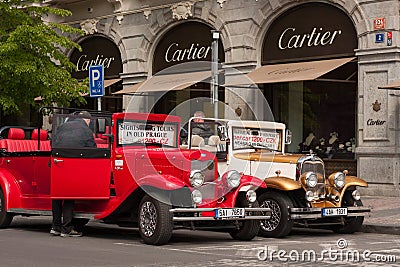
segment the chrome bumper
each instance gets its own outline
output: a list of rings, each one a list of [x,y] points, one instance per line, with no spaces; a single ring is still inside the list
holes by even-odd
[[[290,219],[296,220],[297,219],[310,219],[329,218],[348,217],[352,217],[361,216],[361,217],[370,215],[371,209],[370,207],[365,207],[361,206],[359,207],[347,207],[347,215],[343,216],[336,216],[328,217],[330,216],[324,217],[322,215],[322,209],[324,208],[291,208],[289,209],[290,215]]]
[[[245,216],[241,218],[236,218],[234,217],[230,218],[218,219],[214,217],[208,216],[202,216],[198,213],[205,212],[215,212],[219,208],[178,208],[170,209],[170,211],[173,215],[173,221],[181,222],[184,221],[225,221],[248,220],[267,220],[271,218],[271,208],[256,208],[245,208]],[[195,216],[177,216],[177,213],[195,213]],[[263,212],[265,215],[248,215],[247,216],[248,212]]]

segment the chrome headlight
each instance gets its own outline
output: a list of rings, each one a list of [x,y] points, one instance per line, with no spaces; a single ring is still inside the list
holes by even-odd
[[[192,170],[190,174],[190,182],[193,187],[201,187],[199,186],[203,185],[205,178],[204,174],[199,170]]]
[[[307,191],[305,197],[307,201],[311,202],[314,198],[314,193],[311,191]]]
[[[201,204],[202,202],[202,193],[198,190],[193,190],[192,193],[192,199],[195,204]]]
[[[252,203],[256,201],[257,197],[257,195],[255,191],[253,190],[248,190],[246,193],[246,198],[248,201],[248,202]]]
[[[318,181],[317,175],[313,172],[308,172],[306,175],[306,185],[311,188],[313,188],[317,185]]]
[[[336,187],[340,189],[341,188],[345,185],[345,174],[341,172],[337,172],[334,176],[334,183]]]
[[[357,201],[361,199],[361,195],[359,191],[358,190],[354,190],[352,193],[352,195],[353,199]]]
[[[234,170],[230,170],[232,171],[229,171],[226,177],[226,178],[228,185],[232,188],[238,187],[240,183],[241,177],[240,173]]]

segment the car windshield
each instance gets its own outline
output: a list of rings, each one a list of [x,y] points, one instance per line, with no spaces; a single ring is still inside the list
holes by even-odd
[[[190,148],[199,148],[207,150],[211,152],[225,151],[225,146],[227,138],[226,122],[212,119],[205,119],[200,122],[192,120],[190,124],[190,136],[189,140]]]
[[[131,145],[136,146],[149,146],[178,147],[178,123],[164,122],[137,121],[125,120],[120,120],[117,127],[118,141],[118,145],[123,146],[127,146]]]
[[[282,131],[273,129],[250,128],[242,127],[232,127],[233,148],[234,150],[249,149],[265,149],[273,151],[282,151]]]

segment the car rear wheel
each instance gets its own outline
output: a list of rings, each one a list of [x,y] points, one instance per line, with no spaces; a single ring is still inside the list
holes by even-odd
[[[275,192],[267,192],[262,195],[259,198],[260,207],[265,208],[271,208],[271,218],[268,220],[262,220],[260,224],[260,228],[259,235],[265,237],[283,237],[289,234],[292,229],[293,225],[293,220],[290,219],[289,208],[293,207],[292,201],[285,195],[281,193]]]
[[[337,233],[346,234],[351,234],[360,230],[363,223],[364,217],[362,216],[359,216],[355,217],[345,217],[344,220],[344,225],[335,225],[331,227],[332,230]],[[360,200],[355,200],[352,196],[352,192],[350,191],[346,191],[343,197],[342,203],[342,207],[344,207],[363,206],[362,201]]]
[[[0,188],[0,228],[4,228],[8,227],[11,223],[13,218],[13,215],[7,212],[6,213],[6,208],[4,194],[2,190]]]
[[[171,205],[166,204],[154,199],[147,195],[141,200],[139,208],[139,231],[142,238],[146,244],[157,245],[161,245],[167,243],[170,239],[172,235],[173,227],[172,214],[168,211],[171,209]]]
[[[242,221],[238,221],[238,228],[235,229],[230,231],[229,233],[231,237],[237,240],[245,241],[249,241],[253,239],[258,233],[260,228],[260,221],[258,220],[244,220]],[[239,207],[248,207],[249,205],[247,200],[243,198],[241,198],[238,203]],[[259,207],[259,205],[256,201],[255,203],[253,203],[252,207]]]

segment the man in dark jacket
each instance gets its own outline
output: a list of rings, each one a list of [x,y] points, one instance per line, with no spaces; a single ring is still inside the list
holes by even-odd
[[[83,111],[78,114],[78,117],[61,125],[58,127],[54,138],[52,142],[52,147],[58,148],[63,147],[69,148],[92,147],[96,147],[96,142],[95,144],[93,133],[88,126],[90,122],[91,117],[90,113],[86,111]]]
[[[81,111],[75,119],[65,122],[57,128],[52,144],[52,148],[74,148],[91,147],[95,149],[96,145],[93,134],[89,127],[91,117],[90,113],[86,111]],[[58,199],[56,200],[52,200],[52,204],[53,222],[50,234],[55,235],[59,235],[63,237],[74,236],[72,237],[82,236],[82,233],[74,229],[72,222],[73,216],[74,200],[64,200]]]

